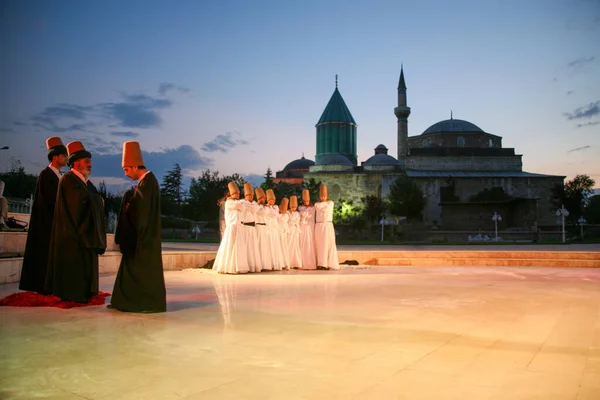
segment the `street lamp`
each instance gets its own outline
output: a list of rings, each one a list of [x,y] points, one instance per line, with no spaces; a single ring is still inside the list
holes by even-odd
[[[495,241],[498,241],[498,222],[501,221],[502,221],[502,217],[496,212],[495,211],[493,216],[492,217],[493,222],[494,220],[495,228]]]
[[[584,226],[587,222],[587,221],[582,215],[578,220],[578,222],[580,226],[581,231],[580,235],[583,240],[583,234],[584,236],[583,229],[584,231]]]
[[[569,211],[564,208],[564,205],[561,205],[561,208],[556,211],[556,215],[560,217],[561,217],[562,229],[562,242],[565,243],[565,217],[569,216]]]

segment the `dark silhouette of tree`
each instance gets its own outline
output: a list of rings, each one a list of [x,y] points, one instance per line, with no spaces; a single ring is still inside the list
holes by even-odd
[[[371,223],[378,223],[383,215],[387,210],[388,206],[385,200],[377,196],[373,195],[368,195],[365,197],[361,198],[363,205],[363,216]]]
[[[273,189],[274,185],[272,173],[272,171],[269,166],[266,173],[264,176],[265,180],[260,186],[263,190]]]
[[[595,181],[586,174],[581,174],[576,176],[571,180],[562,185],[555,185],[552,190],[553,199],[553,203],[556,208],[560,208],[562,204],[569,212],[567,219],[572,225],[576,224],[578,219],[582,216],[593,192]]]
[[[11,197],[23,199],[29,198],[35,191],[37,180],[37,175],[25,173],[24,167],[22,165],[20,160],[11,157],[10,162],[10,171],[0,174],[0,180],[4,181],[5,184],[4,197]]]
[[[172,170],[168,171],[166,175],[163,177],[163,181],[161,187],[161,210],[164,215],[171,215],[180,216],[182,204],[185,198],[185,192],[183,189],[183,177],[180,165],[176,163]]]
[[[393,215],[406,217],[408,221],[422,219],[422,212],[426,204],[426,201],[418,184],[407,176],[402,176],[395,181],[390,187],[389,204],[389,212]]]
[[[313,204],[319,201],[320,201],[320,191],[321,181],[317,181],[313,178],[306,180],[306,178],[303,182],[303,189],[308,189],[310,194],[311,202],[311,204]]]

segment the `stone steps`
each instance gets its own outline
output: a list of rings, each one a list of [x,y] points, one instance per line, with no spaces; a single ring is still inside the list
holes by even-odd
[[[594,251],[517,251],[513,250],[505,251],[492,250],[488,251],[471,250],[467,251],[409,250],[405,251],[391,250],[366,249],[344,250],[338,251],[338,258],[341,263],[348,260],[354,260],[363,265],[392,266],[463,266],[484,267],[489,266],[522,267],[573,267],[600,268],[600,252]],[[177,270],[202,267],[216,256],[216,251],[167,250],[162,252],[164,270]],[[0,258],[0,284],[18,282],[20,278],[22,257],[12,257],[10,258]],[[116,251],[109,251],[99,257],[99,273],[104,274],[116,273],[121,259],[121,254]]]

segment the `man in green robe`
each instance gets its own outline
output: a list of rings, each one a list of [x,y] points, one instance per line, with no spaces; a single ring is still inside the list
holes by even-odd
[[[137,180],[138,184],[132,191],[128,191],[124,196],[115,234],[115,241],[120,247],[122,257],[112,294],[111,303],[108,307],[125,312],[152,313],[166,311],[166,290],[164,280],[161,247],[161,227],[160,190],[158,182],[154,174],[145,168],[139,143],[134,141],[124,142],[123,151],[123,169],[126,176],[133,180]]]
[[[78,140],[67,144],[68,164],[71,169],[60,178],[58,186],[45,283],[45,291],[66,300],[85,303],[98,294],[98,255],[104,253],[106,248],[106,228],[104,220],[103,201],[95,187],[88,179],[91,172],[91,155]]]

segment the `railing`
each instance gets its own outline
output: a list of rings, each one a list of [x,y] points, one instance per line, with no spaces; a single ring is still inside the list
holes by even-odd
[[[31,209],[32,199],[21,199],[11,198],[7,197],[9,212],[16,213],[31,214]]]

